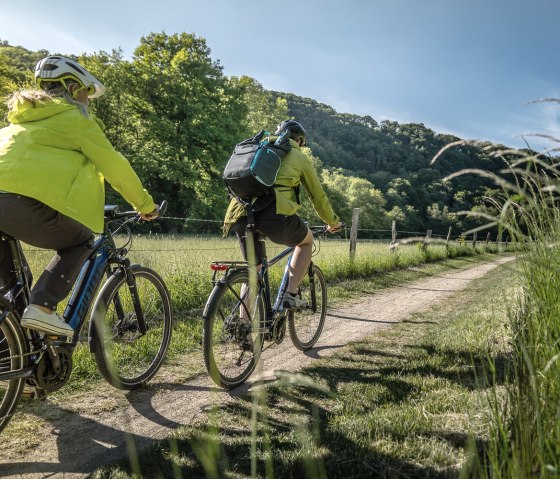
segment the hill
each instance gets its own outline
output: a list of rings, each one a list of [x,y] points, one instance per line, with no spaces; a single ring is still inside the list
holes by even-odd
[[[444,231],[449,225],[461,230],[476,226],[476,221],[466,221],[456,216],[456,212],[484,207],[485,198],[500,194],[491,182],[477,176],[464,176],[444,185],[443,177],[466,168],[476,168],[496,172],[504,168],[504,160],[498,156],[492,156],[480,145],[475,144],[459,146],[446,151],[434,164],[429,164],[442,147],[461,139],[447,134],[439,134],[420,123],[401,124],[395,121],[378,122],[370,116],[362,116],[346,113],[339,113],[329,106],[308,98],[303,98],[290,94],[275,92],[276,96],[287,100],[290,115],[302,122],[308,130],[310,148],[326,168],[340,168],[347,174],[365,178],[381,191],[386,201],[386,210],[390,218],[396,218],[405,229]]]

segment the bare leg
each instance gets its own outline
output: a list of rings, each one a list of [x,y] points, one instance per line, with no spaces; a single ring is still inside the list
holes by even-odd
[[[307,235],[301,243],[295,247],[294,253],[291,260],[289,270],[289,278],[287,290],[289,293],[296,294],[299,285],[306,273],[311,261],[313,242],[313,237],[312,233],[309,229]]]

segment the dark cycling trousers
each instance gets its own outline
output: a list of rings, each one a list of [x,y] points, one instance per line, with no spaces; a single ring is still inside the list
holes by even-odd
[[[53,250],[57,252],[31,290],[30,303],[47,307],[55,310],[59,302],[67,297],[75,282],[84,262],[92,250],[94,235],[87,227],[34,199],[25,196],[9,193],[0,193],[0,231],[16,238],[25,243],[35,247]],[[13,264],[10,250],[6,242],[0,240],[0,285],[8,285],[12,279],[11,269]]]

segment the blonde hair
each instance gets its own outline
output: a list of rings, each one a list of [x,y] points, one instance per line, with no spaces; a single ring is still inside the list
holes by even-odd
[[[13,110],[17,104],[27,102],[32,104],[33,108],[35,108],[38,102],[51,102],[55,98],[62,98],[78,108],[84,116],[89,117],[87,107],[83,104],[75,100],[62,83],[58,82],[48,82],[49,86],[48,90],[38,89],[24,89],[14,92],[7,102],[7,104],[9,111]]]
[[[34,108],[38,102],[45,102],[52,101],[53,96],[44,91],[40,90],[30,89],[25,89],[14,92],[7,102],[8,109],[13,110],[18,103],[30,102]]]

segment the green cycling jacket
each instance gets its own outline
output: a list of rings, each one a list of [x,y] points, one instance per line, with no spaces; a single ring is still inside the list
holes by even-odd
[[[276,210],[277,214],[290,216],[297,213],[301,206],[301,201],[297,196],[302,191],[298,186],[302,185],[311,201],[318,216],[329,226],[336,226],[339,222],[339,218],[334,212],[321,184],[314,165],[311,159],[301,151],[299,145],[290,138],[291,150],[282,160],[274,186],[276,201]],[[234,197],[230,203],[224,219],[224,231],[228,231],[230,225],[246,214],[244,206],[239,204]]]
[[[155,204],[124,156],[115,150],[95,119],[84,116],[77,107],[62,99],[53,99],[52,101],[18,102],[8,114],[10,125],[0,130],[0,191],[12,192],[33,198],[76,220],[97,233],[103,232],[105,194],[104,178],[140,213],[149,213],[155,209]]]

